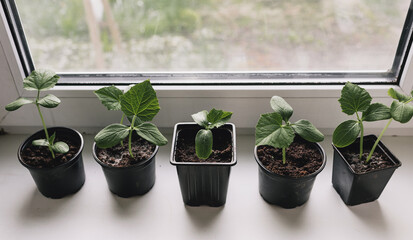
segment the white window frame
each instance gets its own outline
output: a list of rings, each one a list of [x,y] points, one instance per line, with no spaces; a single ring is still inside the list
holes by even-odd
[[[342,85],[262,85],[246,86],[228,85],[222,86],[212,85],[162,86],[154,86],[161,105],[161,111],[154,120],[155,124],[162,128],[172,129],[175,123],[183,121],[191,121],[190,115],[198,111],[214,107],[234,112],[232,120],[240,130],[239,133],[252,133],[260,114],[272,111],[268,101],[274,94],[284,97],[294,108],[293,119],[307,118],[311,121],[326,134],[331,134],[335,127],[342,121],[349,119],[341,110],[337,101],[340,95]],[[23,90],[22,80],[25,76],[2,6],[0,4],[0,75],[2,86],[0,90],[0,127],[11,133],[29,133],[40,126],[37,114],[32,107],[24,107],[15,112],[7,113],[3,106],[19,97],[34,97],[33,92]],[[51,126],[62,125],[76,128],[87,133],[94,133],[107,124],[117,122],[120,118],[120,113],[106,110],[100,103],[93,92],[103,86],[93,85],[89,86],[57,86],[50,92],[62,98],[62,103],[58,108],[51,110],[45,109],[46,125]],[[363,85],[371,94],[375,102],[390,104],[391,100],[387,94],[387,90],[392,87],[407,94],[413,90],[413,64],[411,60],[412,49],[410,49],[408,58],[398,87],[392,84],[386,85]],[[413,135],[413,121],[407,124],[393,123],[385,135]],[[384,122],[367,123],[367,132],[377,133],[382,129]],[[356,81],[361,80],[345,78],[337,81]],[[375,79],[380,82],[384,79]]]

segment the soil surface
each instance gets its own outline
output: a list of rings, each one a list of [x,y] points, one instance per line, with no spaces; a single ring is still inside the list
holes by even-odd
[[[286,164],[283,164],[282,159],[282,149],[269,146],[257,146],[257,154],[259,159],[266,169],[277,174],[287,176],[296,177],[300,177],[305,176],[317,171],[322,165],[323,161],[322,156],[317,148],[312,144],[308,143],[301,139],[296,138],[294,142],[286,149]]]
[[[200,159],[196,156],[195,143],[195,137],[198,129],[182,129],[178,134],[178,138],[176,147],[175,152],[175,160],[178,162],[220,162],[227,163],[232,161],[232,135],[230,131],[226,129],[213,129],[213,145],[212,152],[208,159]]]
[[[56,141],[62,141],[69,145],[69,151],[63,154],[54,152],[55,154],[55,159],[53,159],[48,147],[40,146],[35,146],[31,144],[24,148],[21,154],[22,160],[27,164],[34,167],[39,168],[52,168],[58,166],[71,160],[76,154],[79,150],[80,146],[77,146],[70,141],[65,139],[62,140],[56,139]]]
[[[365,162],[372,147],[374,143],[374,141],[368,138],[365,138],[364,143],[364,147],[362,157],[360,161],[359,156],[359,140],[352,144],[348,147],[339,149],[345,159],[350,165],[355,172],[356,173],[361,174],[376,170],[383,169],[390,167],[395,165],[395,163],[391,161],[389,157],[378,147],[376,148],[374,153],[373,153],[372,157],[368,163]]]
[[[146,160],[150,158],[155,150],[156,145],[151,143],[137,135],[133,135],[131,144],[132,152],[134,157],[130,156],[128,145],[128,138],[124,138],[123,145],[119,144],[115,146],[110,148],[104,149],[96,148],[96,154],[99,160],[104,163],[110,166],[115,167],[128,167]]]

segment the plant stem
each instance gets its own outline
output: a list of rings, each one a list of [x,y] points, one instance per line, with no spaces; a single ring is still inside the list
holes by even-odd
[[[282,148],[283,162],[283,164],[286,164],[286,148]]]
[[[382,131],[377,139],[374,144],[365,162],[368,163],[371,158],[373,153],[379,142],[384,134],[385,130],[386,131],[393,119],[391,117],[390,119],[385,127]]]
[[[364,135],[364,127],[361,121],[360,124],[361,131],[360,138],[360,148],[359,159],[361,160],[363,152]]]
[[[42,123],[44,130],[47,142],[49,143],[48,147],[53,159],[55,158],[55,155],[52,148],[51,147],[49,140],[49,136],[46,125],[45,126],[45,122],[41,112],[40,107],[38,103],[40,92],[39,90],[37,95],[36,102],[36,106],[38,110]]]
[[[356,115],[360,126],[361,133],[360,131],[360,139],[359,156],[360,161],[362,158],[363,151],[364,135],[364,127],[362,121],[359,116],[357,112],[356,111]]]
[[[120,124],[123,124],[124,119],[125,115],[123,112],[121,119]],[[121,142],[121,146],[123,147],[123,139]]]
[[[129,152],[132,158],[133,156],[134,158],[131,147],[132,136],[134,125],[134,121],[135,123],[136,116],[134,115],[131,123],[131,127],[129,135],[129,140],[128,144],[129,148]]]

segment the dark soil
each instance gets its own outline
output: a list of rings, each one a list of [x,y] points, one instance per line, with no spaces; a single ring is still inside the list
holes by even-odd
[[[259,159],[266,169],[274,173],[281,175],[295,177],[300,177],[308,175],[315,172],[322,166],[323,160],[322,156],[317,148],[312,144],[306,142],[300,139],[296,138],[294,142],[286,149],[286,164],[283,164],[282,159],[282,149],[276,148],[269,146],[257,146],[257,154]]]
[[[378,152],[373,153],[371,160],[367,163],[365,161],[367,158],[370,150],[367,151],[364,151],[363,155],[362,153],[362,160],[359,159],[359,153],[349,152],[350,151],[342,152],[342,153],[345,158],[345,160],[349,163],[351,167],[355,172],[356,173],[361,174],[380,169],[384,169],[389,167],[394,166],[394,164],[385,154],[377,153]]]
[[[69,151],[63,154],[54,152],[55,154],[55,159],[53,159],[48,147],[39,146],[35,146],[31,144],[24,148],[21,154],[22,160],[27,164],[34,167],[39,168],[52,168],[58,166],[71,160],[76,154],[79,150],[80,146],[74,144],[70,141],[65,139],[62,140],[56,139],[56,141],[62,141],[69,145]]]
[[[155,150],[156,147],[157,146],[136,135],[133,135],[131,144],[132,152],[134,157],[131,157],[128,146],[128,137],[123,142],[123,146],[119,144],[111,148],[103,149],[97,148],[96,153],[97,156],[100,161],[110,166],[115,167],[128,167],[137,164],[150,158]]]
[[[198,129],[182,129],[178,134],[178,138],[176,147],[175,152],[175,160],[178,162],[212,162],[216,163],[218,162],[227,163],[232,161],[232,135],[230,131],[226,129],[213,129],[213,144],[212,153],[208,159],[200,159],[196,156],[195,143],[195,137]]]
[[[379,147],[376,148],[374,153],[373,153],[372,157],[368,163],[365,162],[371,149],[374,143],[373,139],[365,138],[364,143],[364,147],[361,161],[359,158],[359,140],[352,144],[348,147],[339,149],[345,159],[351,166],[355,173],[361,174],[376,170],[383,169],[396,165]]]

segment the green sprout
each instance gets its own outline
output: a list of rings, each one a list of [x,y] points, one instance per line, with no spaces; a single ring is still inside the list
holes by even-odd
[[[98,147],[103,149],[112,147],[121,143],[125,138],[129,136],[128,146],[131,157],[134,157],[131,146],[133,130],[142,138],[158,146],[166,145],[168,141],[160,132],[154,124],[145,121],[151,121],[160,109],[155,90],[152,87],[149,80],[147,80],[133,86],[124,93],[120,90],[113,86],[102,89],[95,92],[104,105],[110,110],[121,110],[123,113],[121,123],[115,123],[108,126],[103,129],[96,135],[94,139]],[[123,119],[125,115],[130,121],[130,126],[123,125]]]
[[[69,146],[65,143],[60,141],[55,143],[56,134],[55,132],[50,136],[47,129],[41,110],[40,106],[47,108],[54,108],[58,106],[61,102],[59,98],[52,94],[48,94],[42,98],[40,98],[40,92],[48,90],[54,87],[58,81],[59,77],[54,72],[46,70],[34,70],[28,77],[23,80],[23,89],[31,91],[37,91],[37,95],[35,99],[31,100],[26,98],[20,98],[12,102],[4,108],[8,111],[14,111],[27,104],[32,104],[36,105],[44,130],[45,135],[47,139],[39,139],[32,141],[32,144],[36,146],[47,146],[51,154],[53,159],[55,158],[55,152],[60,153],[65,153],[69,151]]]
[[[342,111],[348,115],[356,115],[357,120],[348,120],[340,124],[335,130],[333,134],[333,144],[337,147],[341,148],[351,145],[360,135],[359,159],[362,160],[363,149],[364,127],[363,121],[370,122],[389,119],[389,120],[377,139],[365,161],[367,163],[369,162],[379,142],[392,121],[395,120],[401,123],[407,123],[413,117],[413,105],[407,104],[413,100],[412,94],[409,96],[398,92],[391,87],[388,91],[389,96],[395,99],[392,103],[390,108],[380,103],[371,103],[372,98],[368,92],[363,88],[353,83],[347,82],[341,92],[341,98],[338,100],[341,105]],[[362,113],[361,118],[359,112]]]
[[[292,107],[281,97],[277,96],[273,96],[270,102],[271,106],[274,111],[273,113],[262,114],[257,124],[255,134],[255,146],[268,145],[277,148],[282,148],[283,164],[286,164],[286,150],[294,140],[296,133],[304,139],[310,142],[320,142],[324,140],[324,136],[312,123],[305,119],[299,120],[293,124],[289,120],[293,113]]]
[[[195,142],[196,155],[201,159],[206,159],[210,156],[212,152],[213,140],[213,135],[211,130],[214,128],[218,128],[228,122],[232,116],[232,112],[228,112],[221,110],[217,110],[214,108],[209,112],[205,110],[192,115],[193,120],[200,126],[203,128],[198,131],[196,135]]]

